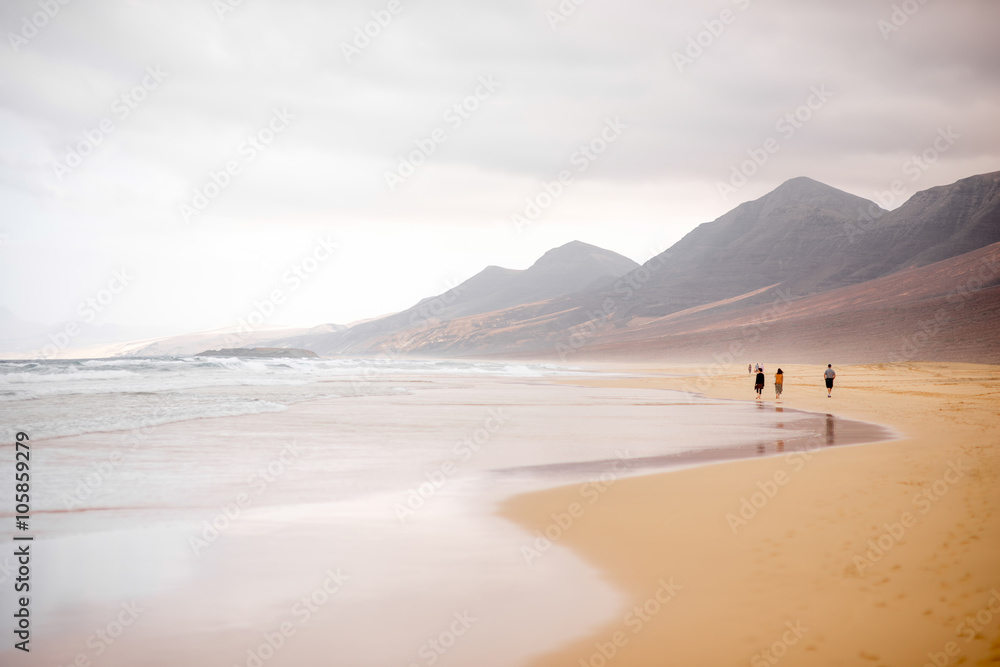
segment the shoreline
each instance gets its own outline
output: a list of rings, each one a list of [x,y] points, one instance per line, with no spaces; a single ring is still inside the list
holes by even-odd
[[[616,477],[553,544],[569,549],[554,549],[540,562],[526,559],[522,546],[534,544],[534,532],[552,522],[552,515],[565,513],[584,475],[600,474],[611,459],[571,464],[575,485],[565,486],[549,462],[538,466],[545,489],[482,496],[484,516],[497,519],[491,529],[472,509],[450,518],[470,521],[462,530],[447,529],[427,545],[424,566],[440,568],[448,580],[457,573],[493,596],[505,596],[504,614],[483,625],[507,630],[524,625],[526,614],[538,619],[513,647],[525,657],[509,664],[559,665],[598,664],[603,651],[614,651],[614,665],[663,665],[664,656],[676,657],[678,664],[733,664],[751,659],[755,652],[779,640],[790,622],[810,629],[803,640],[788,650],[788,664],[923,664],[919,655],[878,649],[877,638],[892,633],[894,646],[906,645],[910,627],[921,627],[921,638],[934,635],[919,623],[961,621],[961,613],[974,613],[984,605],[944,613],[922,592],[932,618],[921,617],[926,608],[893,616],[917,597],[911,589],[921,582],[918,571],[950,566],[946,563],[896,563],[931,524],[934,536],[958,515],[949,504],[968,499],[953,492],[934,504],[931,513],[858,576],[845,575],[854,553],[864,553],[866,539],[880,539],[880,524],[900,522],[900,507],[917,513],[906,493],[895,503],[892,494],[880,494],[879,485],[893,486],[898,481],[910,495],[947,472],[947,459],[973,454],[940,452],[945,469],[936,469],[933,441],[919,452],[903,445],[915,439],[910,429],[922,427],[889,419],[893,411],[909,418],[903,403],[886,412],[879,407],[880,395],[916,389],[918,405],[947,406],[938,393],[926,391],[936,377],[955,393],[954,401],[973,400],[970,410],[952,411],[973,426],[982,425],[990,443],[999,441],[996,414],[988,420],[979,413],[1000,404],[1000,368],[930,364],[927,368],[845,367],[832,400],[826,398],[820,382],[808,383],[804,375],[816,368],[787,365],[785,399],[779,407],[771,400],[760,401],[759,411],[786,410],[788,431],[796,430],[796,412],[809,413],[814,420],[836,413],[838,424],[864,422],[864,426],[893,424],[897,439],[863,447],[850,444],[794,450],[789,441],[784,452],[772,448],[741,460],[716,460],[666,472],[656,460],[657,471],[634,469]],[[236,436],[249,453],[285,432],[283,425],[302,419],[324,425],[336,417],[342,398],[300,401],[283,413],[233,416],[206,418],[151,427],[150,437],[170,443],[195,442],[211,431],[213,444]],[[624,376],[580,376],[490,380],[520,403],[528,387],[563,384],[595,388],[691,391],[692,368],[647,369],[647,373]],[[991,558],[1000,548],[996,491],[986,505],[993,524],[978,526],[956,542],[974,546],[978,564],[946,578],[948,587],[959,591],[940,606],[968,604],[995,586],[1000,591],[1000,572],[992,584],[981,575],[995,571]],[[356,640],[363,636],[356,613],[362,609],[375,613],[380,602],[349,586],[338,598],[349,616],[329,618],[311,630],[275,664],[292,664],[329,649],[326,629],[350,618]],[[183,633],[192,626],[175,614],[176,606],[165,602],[149,615],[150,634],[136,632],[136,653],[118,655],[125,665],[149,646],[163,646],[167,638],[152,632],[153,626]],[[454,557],[446,569],[436,560],[441,543],[460,545],[470,534],[481,534],[497,541],[480,547],[488,567],[474,572]],[[234,534],[229,549],[257,543],[255,533],[271,531],[284,506],[265,503]],[[731,377],[718,377],[703,395],[746,410],[751,379],[735,372]],[[227,660],[253,639],[257,620],[242,630],[230,630],[213,645],[198,649]],[[283,536],[303,545],[314,544],[317,517],[309,507],[302,517],[285,526]],[[637,432],[621,428],[633,424],[616,412],[600,422],[602,440],[634,442]],[[976,494],[996,481],[997,453],[984,445],[976,455],[992,453],[970,469],[976,473]],[[566,451],[577,451],[593,432],[569,428],[542,415],[551,428],[566,435]],[[336,516],[325,516],[339,538],[326,545],[342,555],[346,537],[353,530]],[[882,596],[855,606],[858,593],[838,604],[835,594],[847,584],[869,587],[862,593]],[[830,653],[829,644],[847,645],[856,633],[874,640],[850,655]],[[892,474],[900,460],[912,460],[924,467],[900,482]],[[988,631],[982,639],[961,647],[963,656],[991,655],[989,646],[975,654],[972,649],[993,640]],[[676,398],[658,403],[655,392],[644,392],[644,399],[627,405],[682,405]],[[357,399],[372,406],[396,404],[402,397],[379,395]],[[221,573],[226,547],[218,547],[206,555]],[[215,600],[224,602],[237,594],[216,580]],[[455,609],[463,603],[464,587],[446,588]],[[519,591],[499,584],[501,571],[518,578]],[[440,517],[431,509],[418,529],[426,532]],[[264,557],[253,548],[255,568],[280,557],[277,553]],[[659,423],[643,423],[642,432],[661,437]],[[366,563],[348,561],[346,571],[361,575]],[[392,552],[410,552],[419,542],[399,542]],[[741,429],[745,421],[722,417],[728,428]],[[444,384],[443,390],[465,398],[465,389]],[[750,501],[753,516],[741,517],[742,499]],[[894,454],[871,458],[870,451],[889,447]],[[864,501],[859,508],[843,502],[856,493]],[[564,649],[530,660],[564,640]],[[55,645],[48,657],[65,663],[65,657]],[[968,472],[957,489],[965,492],[974,475]],[[83,645],[84,637],[67,637],[69,648]],[[420,420],[427,419],[422,407],[432,396],[412,401],[420,406]],[[415,647],[423,638],[408,621]],[[511,468],[515,474],[530,473],[531,465]],[[69,436],[98,444],[106,439],[95,437]],[[522,435],[535,432],[535,423],[525,423]],[[573,641],[574,633],[590,631],[594,635]],[[338,567],[345,564],[342,557],[323,564]],[[310,583],[296,581],[293,587],[307,591]],[[356,540],[371,538],[367,529],[356,534]],[[854,529],[855,536],[837,528],[839,523]],[[305,573],[319,566],[303,560]],[[821,423],[808,431],[824,436]],[[314,435],[326,438],[326,425]],[[889,621],[877,616],[879,610],[890,615]],[[251,423],[254,438],[244,438]],[[1000,612],[989,632],[1000,625]],[[591,391],[592,397],[614,393]],[[848,433],[837,428],[838,440]],[[478,427],[479,416],[468,423]],[[894,586],[893,595],[881,594]],[[444,405],[437,397],[429,403]]]
[[[786,365],[784,406],[886,425],[900,433],[900,439],[814,451],[808,459],[790,463],[787,456],[751,459],[620,480],[558,540],[596,568],[634,603],[610,612],[605,628],[531,662],[536,666],[594,664],[613,659],[615,665],[686,664],[729,665],[785,656],[789,664],[923,665],[940,653],[950,660],[1000,659],[1000,614],[967,641],[959,623],[991,604],[991,592],[1000,588],[995,554],[1000,552],[1000,494],[996,493],[1000,435],[1000,367],[949,363],[870,364],[839,369],[833,399],[826,399],[819,366]],[[533,533],[572,502],[571,486],[518,496],[503,504],[499,513]],[[600,386],[692,390],[695,367],[657,364],[646,372],[672,375],[597,380]],[[714,368],[718,376],[698,379],[699,389],[706,397],[752,401],[751,379],[736,365]],[[666,602],[663,582],[677,585]]]
[[[72,516],[38,513],[40,537],[65,538],[48,549],[56,560],[76,558],[72,576],[85,578],[93,590],[71,592],[70,582],[50,574],[46,585],[68,593],[36,600],[36,613],[53,621],[39,628],[38,659],[65,665],[83,650],[93,623],[108,623],[118,599],[135,600],[144,610],[142,622],[102,660],[108,665],[133,664],[146,654],[165,652],[160,664],[171,664],[195,653],[221,662],[238,660],[288,612],[295,596],[309,593],[326,567],[352,578],[315,624],[297,630],[297,638],[271,664],[320,664],[316,656],[339,654],[359,665],[410,664],[415,650],[442,628],[452,612],[469,609],[481,620],[472,638],[439,664],[517,665],[589,628],[599,627],[605,609],[622,600],[616,588],[601,580],[594,568],[568,549],[545,555],[544,561],[526,563],[521,548],[531,536],[495,513],[496,504],[516,493],[560,485],[546,465],[614,456],[620,422],[633,423],[628,439],[634,456],[666,451],[658,430],[647,427],[651,412],[680,424],[692,408],[675,399],[662,406],[659,391],[591,390],[579,384],[603,378],[574,375],[568,387],[550,378],[435,377],[432,391],[304,400],[281,412],[184,420],[147,428],[141,446],[112,470],[84,513]],[[404,525],[394,508],[407,490],[427,480],[420,472],[440,473],[456,439],[471,437],[502,409],[506,420],[453,484]],[[408,448],[434,444],[419,464],[402,466],[379,453],[379,463],[341,470],[340,463],[368,450],[368,426],[393,416],[391,434]],[[65,470],[71,484],[86,462],[109,460],[124,442],[103,432],[38,441],[54,461],[77,450],[87,456]],[[706,410],[723,418],[713,433],[724,444],[747,439],[732,437],[731,425],[757,424],[761,433],[772,432],[773,418],[755,419],[758,410],[743,408],[736,419],[710,401]],[[259,493],[248,476],[276,460],[293,433],[300,451]],[[182,474],[191,492],[177,486],[175,478],[148,474],[162,468],[176,474],[187,460],[199,463]],[[792,436],[822,432],[822,427],[798,428],[803,415],[789,415],[786,431]],[[386,485],[350,495],[348,487],[367,478]],[[234,519],[224,512],[242,492],[249,497]],[[118,504],[129,499],[128,484],[141,484],[140,504]],[[47,498],[55,500],[59,477],[50,465]],[[108,567],[94,555],[104,550],[123,555]],[[203,598],[197,614],[189,613],[188,601]],[[516,480],[494,475],[503,468],[515,471]],[[319,480],[309,471],[318,465],[327,473]],[[531,465],[542,465],[542,475],[532,480]],[[577,481],[589,478],[589,473],[569,471]],[[377,639],[392,627],[393,641]],[[344,497],[334,498],[337,485],[344,487]],[[205,533],[210,520],[217,535]]]

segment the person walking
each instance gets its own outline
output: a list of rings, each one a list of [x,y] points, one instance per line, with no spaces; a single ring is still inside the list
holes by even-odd
[[[775,376],[775,383],[776,401],[779,400],[783,390],[783,372],[779,367]]]
[[[765,382],[765,378],[764,374],[761,369],[757,374],[755,380],[755,390],[757,395],[757,399],[761,399],[761,395]]]
[[[828,364],[828,366],[824,373],[825,382],[828,392],[828,397],[832,397],[831,394],[834,381],[836,374],[832,368],[832,364]]]
[[[748,374],[752,374],[752,368],[751,364],[748,364]]]

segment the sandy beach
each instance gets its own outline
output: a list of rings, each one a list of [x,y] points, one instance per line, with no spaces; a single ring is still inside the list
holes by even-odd
[[[573,486],[519,496],[504,504],[503,513],[531,531],[542,531],[570,509],[578,509],[574,524],[558,538],[599,570],[630,599],[598,631],[534,662],[539,666],[663,665],[975,665],[1000,663],[1000,415],[1000,367],[947,363],[905,363],[840,367],[831,399],[822,384],[822,366],[782,365],[786,375],[782,406],[883,424],[900,431],[900,440],[738,461],[617,481],[598,502],[584,508],[572,508],[579,491]],[[755,400],[745,366],[646,368],[687,377],[599,379],[594,385],[697,390],[712,398]],[[765,362],[768,381],[763,409],[774,409],[773,362]]]
[[[314,362],[315,367],[225,370],[239,386],[219,385],[225,375],[214,363],[152,360],[126,364],[110,361],[47,369],[60,393],[36,396],[40,382],[20,390],[32,398],[18,402],[18,421],[31,433],[39,474],[34,567],[44,586],[32,599],[36,637],[27,665],[236,665],[272,667],[339,664],[354,667],[394,665],[506,667],[528,664],[538,656],[597,629],[627,598],[623,588],[573,549],[545,544],[495,510],[510,498],[575,482],[582,503],[593,508],[625,478],[783,451],[807,455],[809,448],[868,441],[886,434],[879,426],[809,412],[710,398],[652,387],[628,387],[637,377],[486,364],[409,376],[390,366],[357,385],[338,362]],[[186,386],[184,398],[147,392],[150,376],[162,385]],[[210,417],[231,408],[249,410],[264,396],[266,411]],[[132,430],[92,430],[97,420],[118,427],[132,423]],[[175,420],[139,427],[143,420],[159,417]]]
[[[377,374],[363,393],[349,394],[340,375],[301,385],[218,386],[209,372],[195,397],[206,408],[238,405],[259,395],[290,402],[284,411],[178,420],[128,431],[98,431],[34,441],[40,470],[35,568],[45,586],[33,599],[37,636],[28,664],[175,665],[401,665],[505,667],[512,665],[881,665],[970,664],[997,658],[1000,597],[998,494],[996,484],[1000,374],[995,366],[914,364],[839,368],[833,398],[826,398],[819,366],[787,366],[783,402],[775,404],[772,385],[757,402],[745,368],[599,367],[608,374],[569,372],[509,376]],[[45,409],[83,402],[89,419],[101,417],[102,393],[32,398]],[[143,374],[107,380],[138,394],[110,394],[142,407]],[[110,372],[102,366],[70,374],[86,388]],[[199,375],[174,369],[171,383],[194,382]],[[88,427],[74,414],[50,428]],[[187,407],[161,399],[161,410]],[[34,411],[20,414],[32,431]]]

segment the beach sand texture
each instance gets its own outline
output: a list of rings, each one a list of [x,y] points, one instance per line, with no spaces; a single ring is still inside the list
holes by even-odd
[[[904,436],[899,440],[792,455],[753,459],[617,481],[598,502],[588,508],[558,540],[598,568],[633,601],[612,613],[606,627],[532,663],[538,666],[616,665],[851,665],[1000,664],[1000,367],[949,363],[902,363],[839,367],[832,398],[827,398],[820,366],[785,365],[784,406],[890,425]],[[594,385],[678,389],[698,387],[709,397],[753,400],[753,379],[743,365],[656,369],[688,377],[595,379]],[[578,497],[575,486],[513,497],[502,511],[530,531],[543,530]],[[766,397],[773,404],[772,374],[778,364],[769,361]],[[693,382],[700,372],[715,377]]]

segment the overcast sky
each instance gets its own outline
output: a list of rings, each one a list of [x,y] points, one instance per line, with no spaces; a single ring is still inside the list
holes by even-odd
[[[286,0],[3,1],[0,16],[0,304],[22,319],[53,325],[80,318],[79,304],[110,286],[119,290],[96,322],[194,329],[231,325],[277,289],[284,298],[267,320],[271,324],[344,323],[404,308],[493,264],[524,269],[546,250],[578,238],[644,262],[694,227],[803,174],[869,199],[899,180],[908,193],[1000,168],[1000,3],[990,0],[702,1],[582,0],[381,0],[349,2]],[[925,152],[935,160],[918,165],[910,159]],[[331,257],[319,240],[339,246]]]

